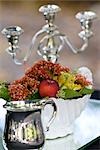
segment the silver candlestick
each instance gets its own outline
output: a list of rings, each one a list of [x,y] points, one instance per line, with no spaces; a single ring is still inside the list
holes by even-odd
[[[5,28],[2,30],[2,34],[4,34],[8,40],[9,46],[6,50],[12,57],[15,63],[18,64],[22,64],[22,62],[20,62],[16,59],[17,51],[21,50],[20,49],[18,43],[19,45],[19,37],[24,31],[21,27],[17,26],[12,26]]]
[[[38,40],[38,46],[37,49],[38,54],[45,60],[47,60],[55,63],[56,62],[57,62],[59,56],[59,52],[60,52],[64,44],[66,43],[74,53],[77,53],[83,51],[88,47],[88,43],[89,39],[93,34],[92,30],[91,32],[92,21],[96,18],[96,14],[94,12],[90,11],[86,11],[77,13],[76,16],[76,17],[80,22],[82,30],[79,34],[79,36],[83,41],[81,48],[75,48],[71,42],[70,41],[67,35],[63,34],[59,31],[57,26],[54,23],[54,21],[56,13],[60,11],[61,9],[59,6],[55,5],[44,5],[39,8],[39,12],[43,13],[46,23],[37,33],[33,36],[30,48],[21,63],[17,58],[16,60],[16,51],[20,50],[19,49],[18,45],[19,37],[23,32],[23,31],[24,30],[17,26],[13,27],[10,27],[3,29],[2,33],[7,37],[9,43],[9,47],[7,50],[12,56],[13,59],[16,64],[21,64],[25,63],[28,59],[31,53],[34,48],[36,40],[37,40]],[[39,41],[38,38],[39,36],[40,40]]]

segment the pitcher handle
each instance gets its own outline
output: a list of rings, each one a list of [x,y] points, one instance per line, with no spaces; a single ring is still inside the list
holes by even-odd
[[[49,128],[50,126],[53,122],[56,117],[57,111],[57,107],[55,103],[52,99],[47,99],[49,100],[42,100],[42,104],[43,108],[48,104],[50,104],[53,108],[53,112],[51,117],[49,121],[48,122],[47,126],[46,127],[46,131],[49,131]]]

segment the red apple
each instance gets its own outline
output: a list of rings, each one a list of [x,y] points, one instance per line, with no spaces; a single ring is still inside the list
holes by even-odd
[[[42,81],[41,82],[39,88],[39,93],[41,97],[56,97],[57,91],[59,90],[59,86],[58,83],[54,80],[44,80]]]

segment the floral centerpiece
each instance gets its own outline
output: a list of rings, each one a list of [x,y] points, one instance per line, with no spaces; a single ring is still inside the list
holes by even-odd
[[[54,63],[42,60],[38,62],[28,69],[27,70],[22,78],[18,79],[7,85],[7,83],[5,82],[1,82],[0,85],[0,97],[5,99],[8,100],[25,100],[29,99],[33,100],[39,98],[48,97],[52,97],[61,98],[66,99],[64,100],[71,99],[81,97],[87,94],[91,94],[93,91],[92,87],[92,83],[88,80],[87,81],[86,77],[76,71],[72,71],[67,67],[63,67],[62,65],[58,64],[54,64]]]
[[[26,70],[25,75],[19,79],[12,82],[12,83],[8,84],[5,82],[1,82],[0,85],[0,97],[3,98],[8,101],[14,101],[31,100],[34,102],[41,99],[42,98],[46,98],[48,101],[48,98],[52,98],[55,102],[57,106],[58,110],[57,116],[49,132],[46,133],[46,137],[49,138],[55,138],[60,136],[64,136],[73,131],[69,129],[69,128],[74,120],[78,117],[85,105],[90,95],[93,91],[92,84],[92,79],[87,78],[90,72],[91,73],[88,68],[82,69],[86,71],[85,72],[80,69],[75,70],[73,71],[68,68],[56,63],[57,64],[47,61],[42,60],[37,62],[33,65],[33,66]],[[49,108],[48,108],[43,115],[43,121],[46,122],[49,114]]]

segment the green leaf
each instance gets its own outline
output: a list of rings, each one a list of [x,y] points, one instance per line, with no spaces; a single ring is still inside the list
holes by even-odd
[[[35,102],[39,101],[41,97],[40,96],[38,91],[34,93],[28,97],[28,99],[34,101]]]
[[[66,89],[66,95],[65,93],[66,98],[73,98],[83,96],[78,92],[70,89]]]
[[[76,91],[69,89],[62,89],[62,91],[59,91],[58,96],[65,99],[70,99],[82,96],[82,94]]]
[[[3,83],[1,86],[0,84],[0,98],[2,98],[8,101],[10,100],[10,97],[8,89]]]
[[[79,91],[82,95],[91,94],[95,91],[93,89],[89,89],[85,87],[86,88],[84,88]]]

